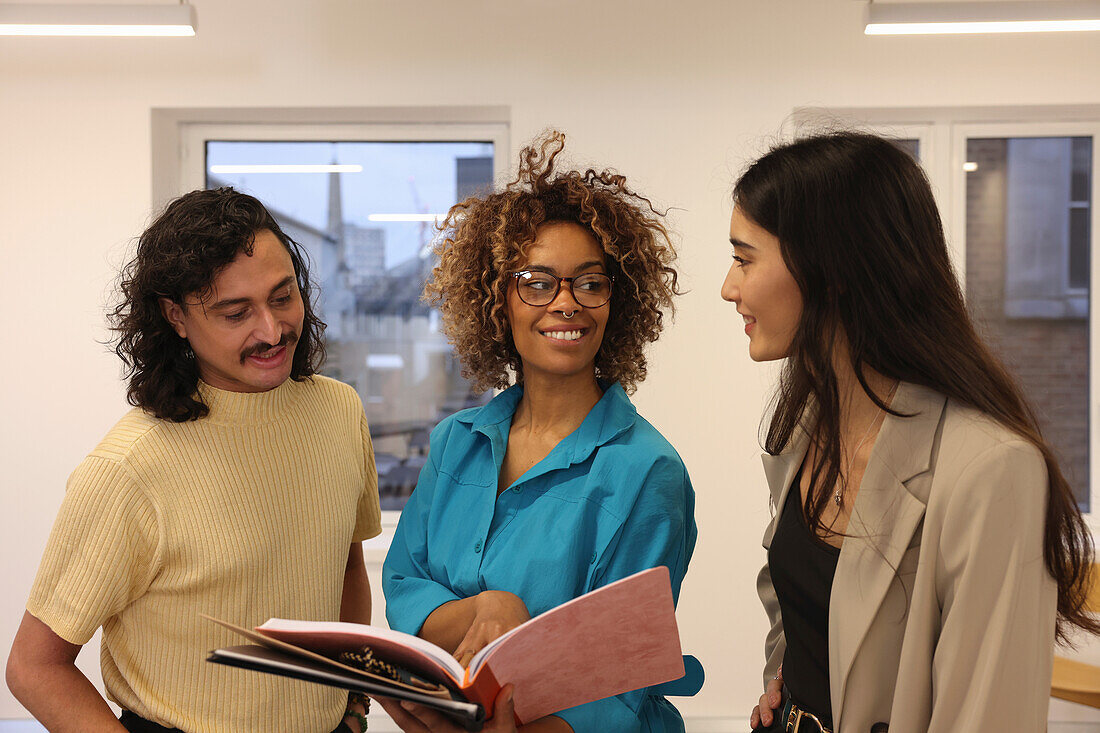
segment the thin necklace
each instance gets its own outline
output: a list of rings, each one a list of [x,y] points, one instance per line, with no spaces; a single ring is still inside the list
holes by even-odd
[[[879,416],[884,413],[884,409],[880,406],[862,437],[850,455],[843,479],[844,483],[838,485],[834,495],[835,504],[839,507],[842,505],[843,494],[843,490],[848,478],[851,474],[851,470],[859,450],[869,436],[874,423],[878,420]]]

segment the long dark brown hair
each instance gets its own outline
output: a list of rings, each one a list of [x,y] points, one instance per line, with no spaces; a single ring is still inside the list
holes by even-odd
[[[1065,642],[1071,627],[1100,633],[1100,623],[1089,616],[1084,607],[1093,552],[1091,537],[1066,479],[1019,386],[976,333],[950,261],[942,224],[928,180],[919,165],[890,141],[869,134],[838,132],[809,137],[775,148],[751,165],[734,186],[734,202],[744,215],[778,239],[785,263],[801,291],[804,309],[782,372],[764,447],[773,456],[787,447],[811,405],[817,456],[811,469],[811,485],[803,510],[811,527],[823,527],[820,518],[841,476],[840,403],[830,336],[839,327],[847,339],[853,370],[865,394],[880,407],[898,416],[868,386],[866,370],[935,389],[957,403],[979,410],[1035,446],[1042,454],[1050,481],[1044,540],[1044,560],[1058,587],[1058,638]]]
[[[304,323],[292,360],[291,378],[299,382],[317,372],[325,353],[322,337],[325,325],[313,312],[307,262],[298,245],[288,237],[258,199],[226,187],[211,190],[196,190],[173,200],[139,238],[136,255],[122,271],[120,287],[122,298],[108,316],[116,337],[115,350],[125,365],[128,382],[127,401],[163,419],[181,422],[205,417],[209,410],[196,390],[199,378],[199,368],[187,341],[178,335],[161,312],[160,299],[165,297],[182,306],[185,296],[206,294],[218,273],[242,253],[251,255],[257,231],[270,230],[289,251],[304,306]]]

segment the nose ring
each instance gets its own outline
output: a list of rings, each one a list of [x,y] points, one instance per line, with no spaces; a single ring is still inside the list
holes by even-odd
[[[577,311],[573,311],[566,314],[563,310],[562,315],[565,319],[570,319],[576,315]]]

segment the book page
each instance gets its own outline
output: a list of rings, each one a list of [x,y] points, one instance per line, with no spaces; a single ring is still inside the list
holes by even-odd
[[[267,648],[292,655],[302,660],[310,660],[316,664],[323,664],[341,674],[352,674],[362,678],[371,679],[426,694],[448,696],[447,688],[440,684],[415,676],[405,682],[393,681],[362,669],[350,666],[333,658],[287,642],[258,633],[254,630],[241,627],[205,614],[199,615]]]
[[[440,647],[418,637],[401,632],[375,626],[342,622],[319,622],[273,618],[256,628],[256,633],[310,649],[326,656],[366,645],[371,647],[380,659],[433,679],[438,680],[457,688],[461,687],[465,670],[453,657]]]

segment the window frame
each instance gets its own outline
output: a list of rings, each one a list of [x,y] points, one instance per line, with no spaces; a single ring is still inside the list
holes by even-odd
[[[965,293],[966,271],[966,170],[966,143],[969,138],[1052,137],[1091,137],[1093,141],[1089,271],[1090,275],[1089,318],[1089,511],[1082,514],[1095,542],[1100,544],[1100,298],[1094,290],[1100,287],[1100,246],[1097,239],[1100,228],[1100,127],[1100,105],[1079,106],[950,108],[798,108],[792,114],[787,132],[792,137],[841,126],[893,137],[916,138],[920,140],[921,162],[928,175],[941,212],[951,258]]]
[[[206,187],[206,144],[207,140],[252,141],[464,142],[488,142],[493,144],[493,180],[509,169],[511,157],[510,134],[510,113],[507,107],[451,107],[379,108],[284,109],[280,108],[224,109],[153,109],[153,134],[152,183],[154,207],[160,207],[185,192]],[[400,517],[400,511],[382,511],[382,534],[363,543],[365,557],[368,562],[382,563]]]

